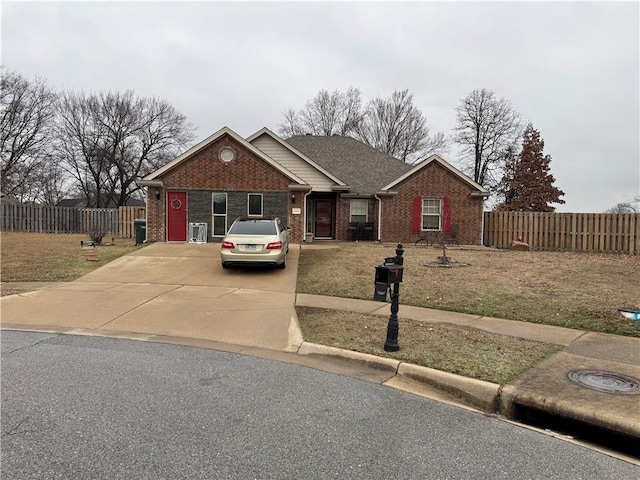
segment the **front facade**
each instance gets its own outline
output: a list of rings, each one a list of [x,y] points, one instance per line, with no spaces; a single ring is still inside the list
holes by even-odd
[[[384,242],[412,242],[424,230],[445,231],[453,224],[458,227],[460,243],[479,244],[481,240],[483,200],[488,193],[452,167],[440,157],[434,156],[413,167],[348,137],[299,136],[285,141],[266,128],[245,139],[225,127],[140,182],[147,190],[147,241],[185,242],[205,239],[209,242],[220,241],[235,218],[239,216],[278,216],[291,230],[291,242],[298,243],[324,239],[343,240],[376,240]]]

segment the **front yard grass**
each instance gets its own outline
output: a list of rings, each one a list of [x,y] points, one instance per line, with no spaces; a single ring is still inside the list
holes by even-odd
[[[448,372],[504,385],[516,379],[522,374],[549,356],[561,350],[561,346],[490,333],[475,329],[443,324],[434,324],[404,319],[400,319],[399,343],[402,349],[393,353],[384,352],[382,347],[386,338],[387,318],[381,316],[306,307],[296,307],[304,341],[391,358]]]
[[[114,238],[114,245],[97,245],[96,250],[97,261],[88,261],[83,253],[80,242],[90,240],[86,234],[55,234],[15,232],[2,232],[0,239],[0,281],[5,282],[49,282],[74,280],[119,257],[140,248],[135,246],[135,239]],[[3,294],[13,293],[3,286]],[[111,242],[111,237],[104,237],[103,242]]]
[[[400,289],[400,304],[424,307],[607,333],[630,336],[640,336],[640,330],[629,320],[622,317],[617,311],[618,307],[640,307],[640,256],[629,255],[559,252],[529,252],[491,249],[480,247],[454,247],[446,250],[452,261],[469,265],[449,268],[426,266],[442,255],[442,248],[405,245],[404,262],[404,279]],[[338,248],[322,249],[302,248],[297,287],[298,293],[305,293],[371,300],[373,295],[373,281],[375,266],[381,264],[385,257],[395,256],[395,245],[363,244],[344,244]]]

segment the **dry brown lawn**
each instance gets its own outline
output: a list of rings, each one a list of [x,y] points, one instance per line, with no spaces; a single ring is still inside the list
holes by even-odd
[[[434,324],[404,319],[400,321],[399,343],[401,347],[399,352],[387,353],[382,349],[386,336],[387,319],[381,316],[297,306],[298,318],[305,341],[386,357],[503,385],[512,381],[544,359],[563,348],[560,346],[490,333],[475,329],[443,324]]]
[[[442,248],[410,245],[405,247],[404,262],[404,279],[400,291],[400,304],[405,304],[586,330],[632,336],[640,336],[640,329],[619,314],[616,308],[624,306],[640,308],[640,257],[631,255],[555,252],[528,252],[492,249],[480,247],[453,247],[446,250],[452,261],[469,265],[448,268],[425,266],[434,262],[442,255]],[[344,244],[338,248],[326,249],[302,248],[297,290],[304,293],[364,299],[372,299],[374,267],[381,264],[384,258],[395,255],[395,245],[361,244]]]
[[[107,263],[140,247],[135,246],[135,240],[129,239],[114,238],[114,245],[97,245],[96,250],[97,261],[88,261],[80,245],[80,241],[89,241],[89,236],[82,234],[46,234],[15,232],[2,232],[0,239],[0,281],[5,282],[72,281]],[[111,243],[111,238],[104,237],[103,243],[107,242]],[[3,289],[3,294],[13,293],[9,290]]]

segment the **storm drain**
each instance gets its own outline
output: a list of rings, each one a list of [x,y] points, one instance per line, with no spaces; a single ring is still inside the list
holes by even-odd
[[[610,452],[617,452],[621,454],[630,456],[636,459],[640,459],[640,438],[627,435],[577,420],[559,416],[524,405],[514,403],[514,420],[566,437],[593,447],[600,448]]]
[[[640,394],[640,380],[635,378],[611,372],[595,370],[574,370],[567,374],[568,378],[573,382],[582,386],[598,391],[611,394],[620,394],[627,395]]]

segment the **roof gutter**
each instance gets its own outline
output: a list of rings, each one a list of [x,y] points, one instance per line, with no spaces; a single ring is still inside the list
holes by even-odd
[[[163,184],[162,180],[145,180],[143,179],[136,182],[139,186],[152,187],[157,187],[162,188]]]
[[[398,194],[398,192],[396,191],[380,191],[375,193],[375,196],[385,197],[386,196],[394,196]]]
[[[308,184],[292,184],[288,185],[288,190],[302,191],[307,190],[311,191],[312,190],[312,186]]]
[[[491,194],[491,192],[472,191],[470,194],[471,197],[477,197],[488,198]]]

